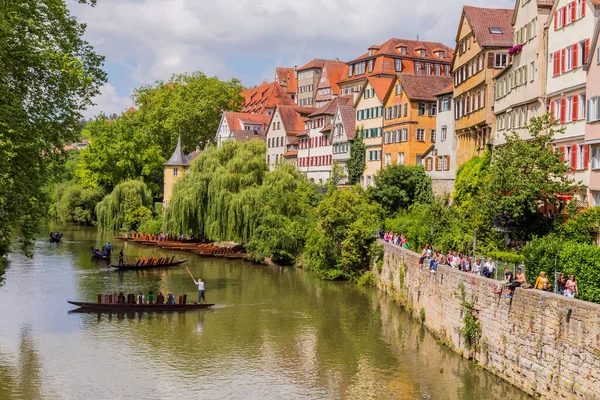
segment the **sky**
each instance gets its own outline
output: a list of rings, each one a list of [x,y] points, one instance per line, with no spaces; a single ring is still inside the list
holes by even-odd
[[[371,44],[380,44],[393,37],[431,41],[441,42],[453,48],[464,1],[458,0],[251,0],[98,0],[95,7],[79,4],[74,0],[67,0],[70,10],[87,28],[84,38],[102,55],[106,57],[104,67],[109,79],[93,102],[97,103],[83,114],[87,119],[103,112],[107,114],[121,113],[133,104],[130,96],[134,88],[169,79],[172,74],[197,71],[226,80],[236,77],[246,86],[254,86],[265,80],[272,82],[276,66],[299,67],[314,58],[350,60],[366,52]],[[514,8],[514,0],[473,0],[467,5],[498,8]]]

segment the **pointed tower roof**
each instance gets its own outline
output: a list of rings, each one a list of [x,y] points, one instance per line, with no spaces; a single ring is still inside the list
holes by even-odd
[[[179,137],[178,140],[176,148],[174,152],[170,158],[164,165],[167,166],[183,166],[187,165],[187,158],[185,154],[182,149],[181,141],[181,137]]]

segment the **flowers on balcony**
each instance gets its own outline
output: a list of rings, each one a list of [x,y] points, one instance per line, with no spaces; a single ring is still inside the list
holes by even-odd
[[[519,44],[512,47],[512,48],[508,50],[508,54],[511,55],[517,54],[522,51],[522,45]]]

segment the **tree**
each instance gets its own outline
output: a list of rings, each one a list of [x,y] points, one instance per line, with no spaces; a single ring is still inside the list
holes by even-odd
[[[581,186],[565,174],[572,169],[563,162],[561,152],[554,152],[546,143],[551,143],[557,131],[553,128],[552,116],[547,114],[538,118],[532,118],[529,126],[530,140],[526,141],[522,139],[515,133],[505,134],[506,144],[496,149],[491,164],[489,177],[484,187],[483,206],[490,220],[499,216],[505,218],[515,226],[515,234],[521,239],[526,239],[535,234],[546,233],[547,226],[539,209],[542,203],[558,205],[560,201],[557,196],[572,193]]]
[[[100,188],[83,188],[74,181],[68,181],[56,186],[55,193],[56,200],[51,207],[49,214],[64,222],[73,223],[84,225],[91,225],[96,222],[95,208],[98,202],[100,202],[104,196],[104,191]]]
[[[160,198],[163,187],[163,179],[164,163],[166,159],[156,138],[151,135],[141,119],[141,115],[137,112],[129,112],[114,120],[108,120],[99,116],[95,121],[88,123],[85,133],[90,137],[90,142],[86,148],[81,151],[80,159],[75,172],[80,184],[84,187],[89,188],[104,187],[109,192],[119,183],[128,179],[134,179],[143,178],[155,198]]]
[[[482,194],[481,193],[489,177],[492,152],[487,148],[481,157],[475,156],[465,163],[459,166],[455,181],[453,197],[455,204],[465,209],[469,209],[472,201],[478,202]]]
[[[431,179],[426,173],[422,165],[414,166],[394,165],[381,170],[375,175],[374,180],[375,185],[367,189],[367,195],[381,205],[386,213],[390,215],[401,209],[406,209],[414,203],[427,203],[433,201],[433,196]]]
[[[155,143],[159,145],[163,155],[168,158],[175,147],[178,136],[181,136],[185,152],[191,152],[197,147],[203,148],[214,139],[224,110],[233,111],[240,111],[244,99],[241,95],[243,88],[239,80],[222,81],[215,77],[208,77],[199,71],[189,74],[173,75],[169,81],[157,81],[154,86],[144,86],[135,90],[133,96],[145,130],[156,139]]]
[[[360,179],[366,168],[366,147],[364,143],[364,131],[357,128],[355,133],[355,137],[350,150],[350,157],[347,163],[348,177],[349,184],[355,185],[359,183]]]
[[[140,180],[127,180],[116,186],[113,191],[97,204],[96,210],[98,226],[103,229],[113,231],[117,231],[122,230],[127,231],[136,230],[143,222],[152,217],[152,213],[153,199],[150,191],[144,182]]]
[[[304,254],[310,268],[326,279],[354,279],[370,269],[371,255],[370,248],[375,239],[377,230],[380,226],[378,206],[368,200],[359,190],[340,190],[330,191],[315,209],[315,224],[309,231]]]
[[[106,77],[101,67],[103,60],[83,38],[85,26],[78,23],[70,14],[64,0],[24,0],[18,1],[0,0],[0,182],[0,255],[7,254],[15,227],[19,225],[21,229],[22,243],[25,250],[30,249],[37,227],[37,220],[43,213],[42,204],[45,198],[44,183],[48,175],[46,156],[55,148],[62,148],[64,143],[74,141],[82,117],[81,113],[92,101]]]

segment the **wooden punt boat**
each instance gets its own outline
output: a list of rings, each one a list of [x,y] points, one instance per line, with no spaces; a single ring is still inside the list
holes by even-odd
[[[132,240],[130,237],[124,236],[114,236],[115,239],[123,241],[127,241]]]
[[[242,253],[233,253],[231,254],[227,254],[226,253],[225,258],[230,259],[240,259],[244,258],[245,255]]]
[[[103,254],[99,252],[97,253],[92,253],[92,258],[95,259],[109,260],[111,259],[111,255],[109,254]]]
[[[80,307],[81,310],[89,311],[120,312],[142,311],[146,312],[163,311],[186,311],[210,308],[216,304],[198,304],[194,303],[182,304],[113,304],[88,302],[68,301],[71,304]]]
[[[211,252],[195,251],[193,251],[191,252],[202,257],[214,257],[213,253]]]
[[[176,260],[159,264],[143,264],[145,265],[139,264],[125,264],[121,265],[115,264],[111,265],[111,267],[126,270],[152,269],[153,268],[164,268],[176,266],[182,264],[188,260],[186,259],[179,259],[181,260]]]

